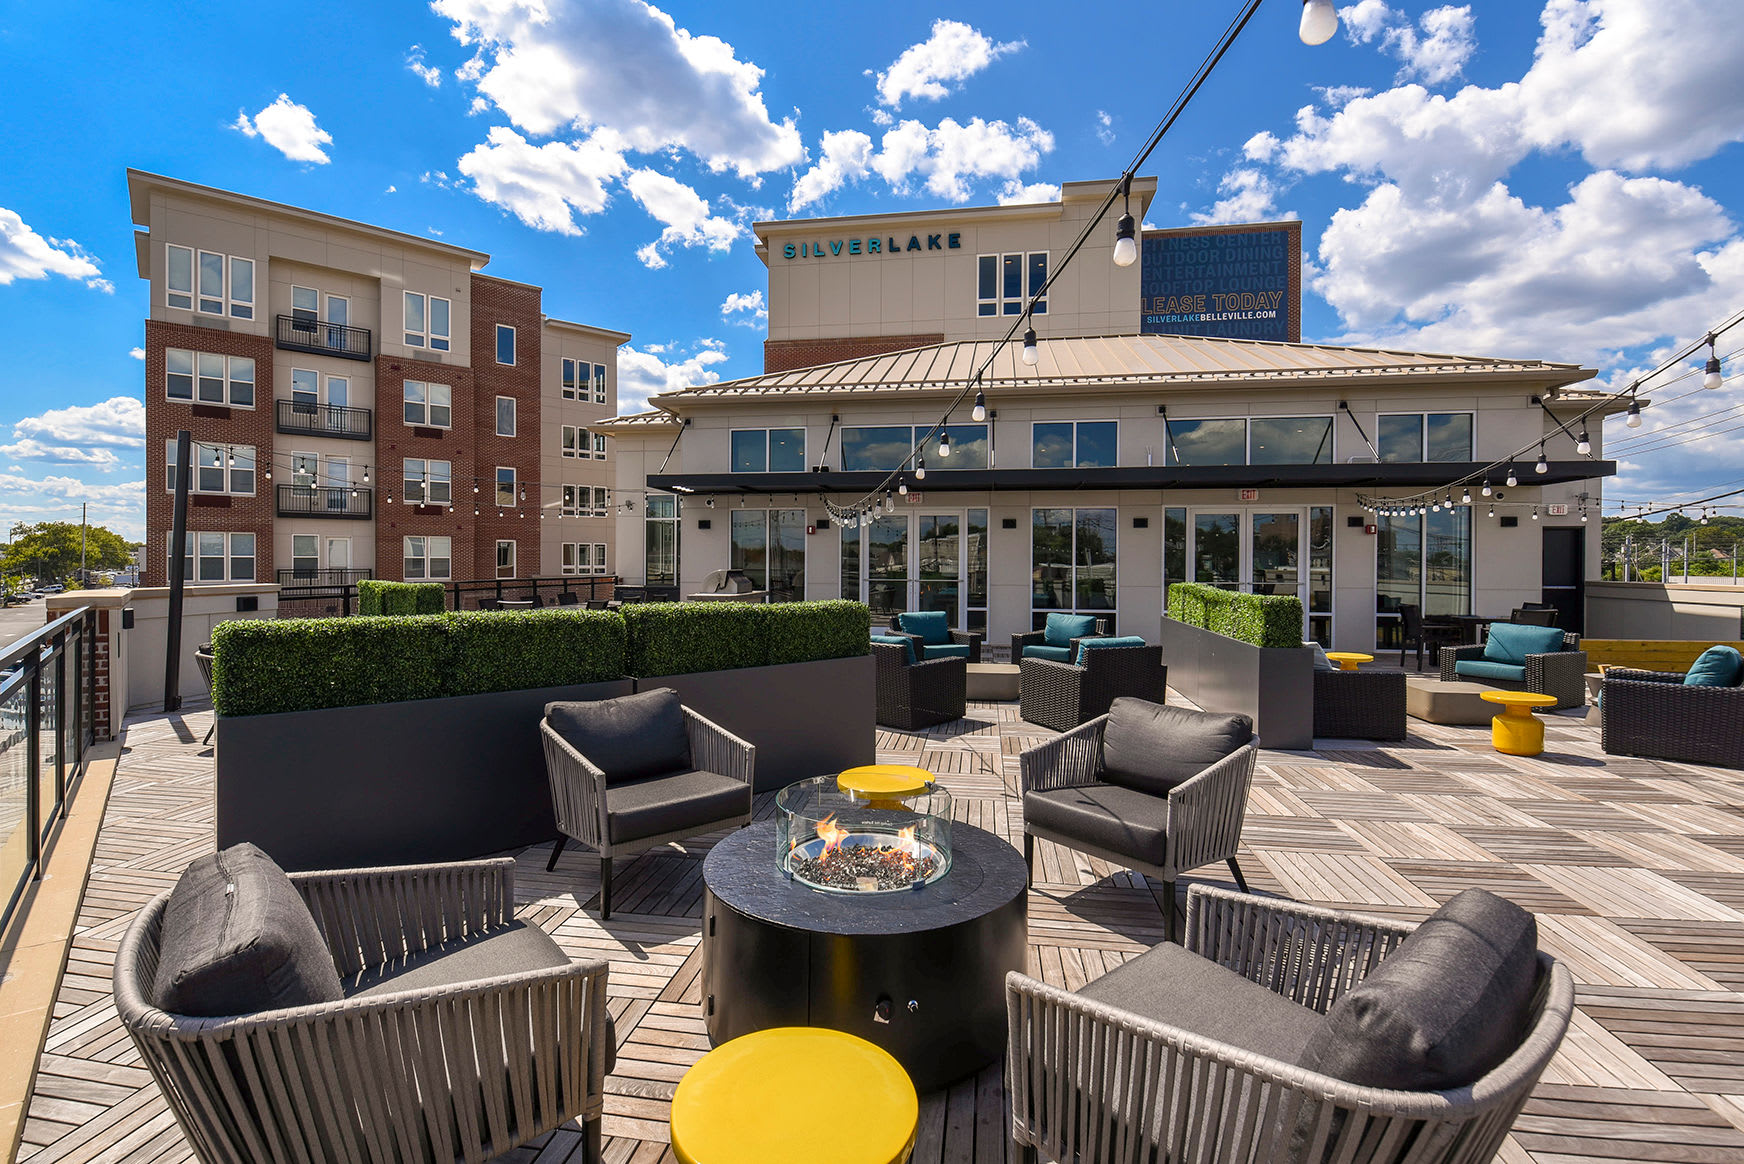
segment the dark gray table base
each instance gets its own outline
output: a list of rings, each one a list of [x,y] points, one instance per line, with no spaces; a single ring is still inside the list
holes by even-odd
[[[1016,849],[991,833],[956,822],[952,827],[954,866],[944,878],[919,890],[897,894],[856,896],[822,892],[786,878],[775,866],[775,823],[764,822],[746,827],[714,846],[704,863],[704,1012],[710,1039],[716,1045],[741,1035],[778,1026],[819,1026],[848,1032],[882,1046],[903,1064],[920,1092],[932,1091],[987,1065],[1003,1054],[1007,1030],[1003,979],[1008,971],[1024,969],[1027,935],[1027,871]]]

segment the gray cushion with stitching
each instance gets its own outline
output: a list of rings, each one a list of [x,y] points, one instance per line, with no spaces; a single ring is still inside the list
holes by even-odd
[[[546,705],[545,716],[554,731],[605,774],[607,785],[690,768],[690,751],[681,702],[674,689],[662,688],[617,698],[586,702],[556,702]]]
[[[1243,715],[1215,713],[1165,705],[1125,696],[1113,700],[1103,738],[1103,780],[1159,797],[1244,746],[1252,739],[1252,721]]]
[[[609,842],[617,844],[696,827],[740,815],[748,815],[751,810],[751,788],[744,782],[710,771],[691,769],[611,786],[607,798]]]
[[[1125,854],[1151,864],[1163,864],[1167,848],[1167,803],[1150,794],[1110,783],[1026,792],[1023,801],[1025,823],[1112,852]]]

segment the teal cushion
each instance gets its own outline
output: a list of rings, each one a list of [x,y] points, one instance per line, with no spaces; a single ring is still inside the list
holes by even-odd
[[[1021,658],[1035,658],[1061,662],[1070,662],[1071,650],[1066,646],[1027,645],[1023,649]]]
[[[1044,641],[1049,647],[1070,648],[1072,638],[1089,636],[1096,633],[1096,617],[1088,615],[1077,615],[1057,613],[1048,613],[1044,629]]]
[[[1088,638],[1080,641],[1076,664],[1082,666],[1086,661],[1086,651],[1093,648],[1145,646],[1145,640],[1140,636],[1122,636],[1120,637]]]
[[[1495,679],[1523,683],[1525,679],[1525,666],[1497,662],[1485,659],[1476,660],[1459,660],[1455,666],[1455,673],[1462,677],[1477,679]]]
[[[1554,627],[1543,627],[1506,623],[1492,623],[1485,646],[1484,657],[1487,661],[1523,666],[1528,655],[1553,653],[1561,650],[1564,642],[1562,629]]]
[[[928,642],[925,647],[925,654],[928,659],[939,657],[961,657],[967,659],[972,651],[968,644],[953,644],[949,643],[941,645]]]
[[[920,635],[927,646],[947,644],[951,642],[949,632],[947,612],[939,611],[905,612],[899,615],[900,629],[907,633]]]
[[[900,645],[904,647],[907,656],[906,661],[911,664],[916,662],[913,639],[900,635],[890,635],[874,634],[870,636],[872,642],[890,645]]]
[[[1707,649],[1692,665],[1683,680],[1686,685],[1725,687],[1738,686],[1744,670],[1744,657],[1735,649],[1729,646],[1714,646]]]

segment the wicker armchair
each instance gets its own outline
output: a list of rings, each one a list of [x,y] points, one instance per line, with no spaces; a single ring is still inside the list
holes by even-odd
[[[1391,740],[1403,739],[1407,736],[1406,675],[1403,671],[1372,670],[1367,671],[1318,670],[1313,673],[1313,735],[1319,738]]]
[[[1551,695],[1557,699],[1556,708],[1581,707],[1586,703],[1585,675],[1588,666],[1586,653],[1579,649],[1580,637],[1572,632],[1564,632],[1562,651],[1525,656],[1526,679],[1523,684],[1497,679],[1485,680],[1494,686]],[[1477,660],[1485,657],[1485,646],[1443,647],[1439,653],[1440,679],[1446,683],[1463,680],[1454,670],[1460,660]]]
[[[1605,673],[1602,689],[1602,742],[1603,752],[1744,769],[1744,687],[1685,686],[1682,673],[1656,672],[1612,667]]]
[[[966,662],[979,664],[982,660],[982,649],[985,636],[983,632],[949,628],[948,633],[953,646],[968,646]],[[914,645],[917,661],[926,661],[928,656],[924,639],[920,634],[906,631],[901,627],[902,613],[890,615],[888,634],[909,638]]]
[[[1024,646],[1045,646],[1045,630],[1035,630],[1030,632],[1011,634],[1010,662],[1014,664],[1021,662]],[[1097,618],[1094,635],[1077,637],[1070,639],[1069,648],[1075,656],[1079,642],[1088,637],[1107,637],[1109,633],[1108,619]]]
[[[905,730],[915,730],[962,718],[966,708],[967,659],[949,656],[908,663],[906,648],[896,644],[875,642],[870,647],[875,660],[877,723]]]
[[[1167,669],[1162,663],[1160,645],[1097,648],[1084,652],[1085,663],[1081,665],[1034,658],[1020,659],[1020,718],[1059,731],[1068,731],[1108,711],[1115,697],[1130,696],[1156,703],[1166,703]],[[1075,654],[1079,640],[1072,641]]]
[[[610,1060],[604,960],[503,974],[471,983],[424,987],[231,1017],[193,1017],[168,1013],[154,1004],[167,892],[142,909],[122,941],[113,973],[116,1010],[198,1157],[209,1164],[249,1164],[270,1160],[341,1160],[386,1164],[407,1160],[485,1161],[575,1118],[583,1120],[586,1160],[599,1161],[604,1078]],[[308,905],[342,979],[357,978],[453,941],[484,936],[513,924],[513,858],[461,863],[292,874],[289,878]]]
[[[611,785],[606,774],[552,727],[549,707],[540,727],[559,835],[546,869],[554,869],[569,837],[578,840],[599,853],[601,919],[610,919],[612,860],[683,839],[749,823],[752,811],[755,747],[688,708],[682,708],[690,758],[690,769]],[[742,800],[734,793],[731,806],[718,806],[713,794],[721,777],[743,784]],[[626,816],[636,810],[644,820],[666,820],[667,824],[637,827]],[[686,798],[707,809],[686,810]],[[648,826],[659,830],[638,836]]]
[[[1165,796],[1126,795],[1120,807],[1129,827],[1123,830],[1126,852],[1077,834],[1084,830],[1051,828],[1033,819],[1031,795],[1067,788],[1111,787],[1104,782],[1104,735],[1110,716],[1105,714],[1020,755],[1020,782],[1025,804],[1024,845],[1026,862],[1033,868],[1033,841],[1037,836],[1158,878],[1164,882],[1165,935],[1172,941],[1175,933],[1175,880],[1185,871],[1223,860],[1244,892],[1247,886],[1236,860],[1259,745],[1257,736],[1170,790]],[[1144,843],[1144,833],[1162,833],[1162,860],[1147,860],[1130,850]],[[1177,709],[1191,716],[1211,718],[1211,714]]]
[[[1445,1091],[1398,1091],[1356,1085],[1143,1017],[1013,972],[1007,979],[1009,1034],[1006,1083],[1011,1103],[1013,1159],[1034,1162],[1038,1148],[1056,1160],[1182,1160],[1259,1164],[1325,1160],[1430,1164],[1480,1164],[1493,1158],[1566,1032],[1575,999],[1571,976],[1564,966],[1540,952],[1538,981],[1524,1038],[1504,1061],[1468,1087]],[[1401,943],[1413,926],[1193,885],[1188,894],[1186,948],[1321,1014]]]

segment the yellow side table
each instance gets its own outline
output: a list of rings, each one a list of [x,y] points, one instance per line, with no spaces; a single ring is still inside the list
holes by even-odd
[[[921,767],[895,764],[873,764],[846,769],[837,776],[837,786],[840,791],[867,800],[871,808],[898,810],[904,808],[902,799],[928,791],[933,785],[933,773]]]
[[[1503,711],[1492,719],[1492,744],[1497,751],[1506,754],[1526,756],[1540,755],[1543,750],[1544,724],[1533,712],[1533,708],[1554,706],[1558,702],[1555,696],[1519,691],[1485,691],[1480,694],[1483,700],[1502,705]]]
[[[918,1121],[918,1098],[908,1074],[888,1052],[857,1036],[821,1028],[773,1028],[736,1038],[712,1050],[684,1075],[673,1097],[670,1128],[673,1151],[682,1164],[804,1164],[903,1164],[913,1151]]]
[[[1331,661],[1337,664],[1340,670],[1347,671],[1356,671],[1359,664],[1373,661],[1374,655],[1351,652],[1327,652],[1326,657]]]

